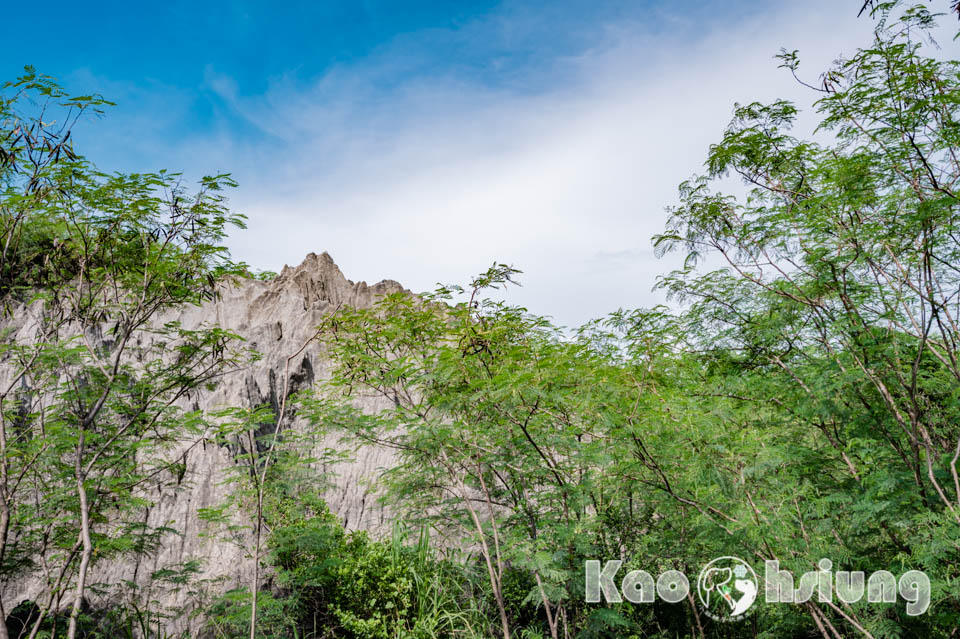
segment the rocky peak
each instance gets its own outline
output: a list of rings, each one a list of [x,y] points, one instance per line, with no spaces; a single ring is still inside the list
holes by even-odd
[[[224,283],[217,299],[200,306],[185,307],[156,319],[160,322],[179,321],[187,329],[216,324],[245,338],[245,345],[260,351],[262,358],[248,367],[224,377],[215,390],[189,398],[189,408],[214,409],[229,406],[279,406],[287,358],[299,352],[328,314],[341,304],[360,308],[369,307],[384,295],[405,290],[395,281],[385,280],[372,285],[347,279],[328,253],[310,254],[296,267],[286,266],[276,278],[266,281],[236,278]],[[244,544],[225,543],[198,517],[198,510],[220,506],[232,489],[227,480],[235,451],[208,443],[184,442],[170,455],[181,458],[186,467],[178,484],[151,486],[145,524],[152,526],[170,526],[179,533],[168,536],[157,555],[99,565],[92,582],[108,585],[134,582],[167,608],[191,605],[185,592],[157,592],[149,576],[159,569],[180,566],[191,560],[199,560],[203,568],[200,578],[218,583],[222,589],[245,586],[253,567]],[[376,481],[381,470],[394,464],[392,451],[371,447],[356,452],[353,461],[337,465],[335,469],[318,467],[316,472],[330,475],[326,501],[348,529],[362,529],[377,533],[388,529],[389,518],[377,501]],[[316,342],[311,344],[290,364],[291,394],[326,376],[327,364]],[[24,600],[36,600],[44,590],[41,575],[34,575],[15,583],[5,583],[3,597],[13,606]],[[380,411],[387,405],[381,398],[358,397],[354,400],[363,410]],[[330,436],[314,443],[317,450],[339,447],[338,437]],[[288,428],[303,428],[294,415]]]

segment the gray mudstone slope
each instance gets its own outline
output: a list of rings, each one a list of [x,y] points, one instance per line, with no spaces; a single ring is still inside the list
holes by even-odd
[[[188,307],[159,321],[179,320],[186,329],[216,325],[241,335],[263,358],[244,369],[225,376],[214,391],[190,398],[191,408],[214,409],[219,407],[272,405],[277,410],[282,392],[286,359],[298,351],[336,306],[369,307],[386,294],[405,290],[396,282],[387,279],[371,286],[348,280],[327,253],[310,255],[296,268],[287,267],[271,281],[239,280],[222,284],[218,300],[196,307]],[[209,584],[210,592],[222,592],[233,587],[248,587],[252,571],[248,539],[233,544],[217,538],[216,531],[198,517],[198,510],[220,506],[232,488],[226,481],[233,454],[229,449],[208,443],[203,446],[188,442],[172,455],[184,455],[186,470],[178,485],[154,487],[147,496],[153,503],[145,518],[149,526],[169,526],[179,533],[167,536],[159,553],[139,560],[96,566],[90,584],[116,585],[128,581],[138,584],[141,601],[144,594],[167,609],[190,608],[197,602],[187,589],[172,590],[151,582],[150,575],[157,570],[199,559],[201,570],[195,581]],[[336,464],[325,497],[330,507],[348,530],[364,529],[378,535],[389,528],[388,513],[377,503],[376,477],[393,462],[391,450],[368,446],[356,452],[352,460]],[[327,366],[316,343],[312,343],[290,363],[290,393],[310,386],[327,374]],[[3,596],[8,611],[24,600],[37,600],[44,590],[38,574],[3,586]],[[355,397],[354,402],[367,411],[379,411],[386,405],[382,397]],[[339,445],[335,435],[315,442],[318,450]],[[295,416],[283,427],[302,428],[304,424]],[[23,321],[20,330],[30,332],[29,321]]]

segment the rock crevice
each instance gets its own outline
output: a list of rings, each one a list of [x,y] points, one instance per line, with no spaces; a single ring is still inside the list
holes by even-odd
[[[296,267],[287,266],[273,280],[233,279],[222,283],[216,300],[198,306],[185,307],[158,319],[160,323],[178,320],[186,330],[216,325],[242,336],[246,345],[261,353],[261,358],[243,370],[224,376],[214,390],[190,397],[188,408],[212,410],[227,407],[251,407],[268,404],[278,412],[286,359],[297,352],[336,306],[369,307],[386,294],[405,290],[395,281],[385,280],[370,286],[348,280],[327,253],[309,255]],[[157,593],[149,577],[156,570],[198,560],[201,566],[198,578],[218,584],[218,591],[247,584],[253,566],[246,543],[232,544],[217,538],[197,514],[200,509],[219,507],[232,489],[227,480],[235,451],[208,443],[187,443],[170,455],[183,457],[183,472],[176,480],[159,484],[148,494],[153,503],[146,511],[145,522],[150,527],[168,526],[175,529],[155,555],[97,565],[91,582],[116,585],[128,580],[151,592],[163,607],[173,608],[189,604],[186,592]],[[373,447],[359,450],[353,460],[337,465],[327,493],[328,504],[348,529],[363,529],[379,534],[388,519],[370,487],[382,469],[392,465],[392,451]],[[289,393],[308,387],[327,375],[327,365],[317,344],[312,343],[290,365]],[[21,601],[38,600],[45,586],[38,574],[2,586],[8,611]],[[359,397],[355,400],[363,410],[378,411],[386,406],[381,398]],[[332,435],[314,443],[318,450],[338,446],[337,437]],[[291,414],[288,427],[296,429],[304,426],[296,416]],[[31,323],[25,320],[14,331],[29,332]],[[106,347],[101,336],[95,341]]]

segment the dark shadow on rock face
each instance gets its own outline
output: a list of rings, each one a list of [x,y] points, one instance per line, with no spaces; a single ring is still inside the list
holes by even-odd
[[[6,619],[6,624],[8,635],[11,639],[16,639],[28,636],[32,626],[40,614],[40,610],[36,603],[28,600],[20,603],[12,609]]]

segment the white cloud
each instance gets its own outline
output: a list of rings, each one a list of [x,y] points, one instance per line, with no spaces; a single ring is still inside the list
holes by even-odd
[[[656,276],[678,265],[676,260],[655,260],[649,238],[662,229],[667,216],[662,209],[675,201],[676,185],[700,169],[708,145],[718,139],[736,101],[806,96],[772,58],[780,47],[801,49],[804,70],[813,76],[839,54],[867,41],[872,23],[856,17],[848,4],[822,1],[761,10],[748,22],[713,31],[697,42],[675,42],[638,24],[611,25],[604,40],[579,57],[557,62],[555,89],[524,92],[490,88],[461,77],[406,80],[384,92],[378,85],[390,79],[390,55],[404,53],[388,47],[364,63],[338,68],[308,87],[287,78],[278,78],[264,96],[238,97],[229,80],[210,72],[209,83],[244,118],[261,129],[268,141],[235,156],[242,187],[233,202],[250,217],[250,228],[232,239],[235,256],[259,267],[277,270],[285,263],[296,264],[310,251],[328,250],[349,278],[371,281],[392,277],[413,290],[429,290],[437,281],[461,283],[497,259],[524,269],[523,285],[510,299],[571,326],[615,309],[656,304],[663,298],[651,292]]]

